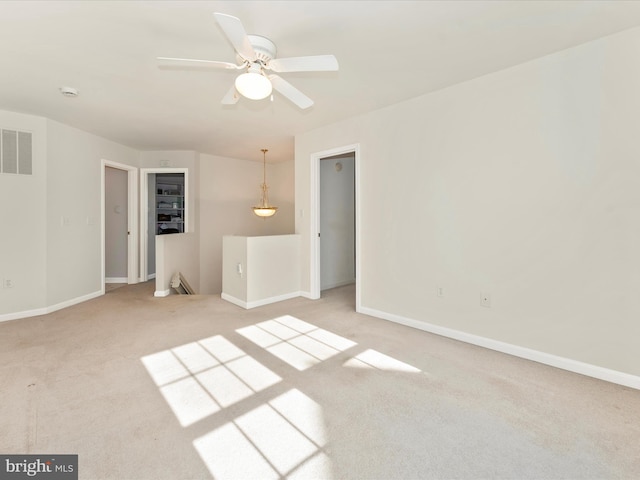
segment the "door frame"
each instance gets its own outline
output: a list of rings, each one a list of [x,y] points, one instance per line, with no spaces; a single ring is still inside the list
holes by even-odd
[[[149,232],[148,231],[148,214],[149,210],[148,195],[148,175],[162,173],[184,173],[184,233],[190,231],[188,225],[190,210],[189,204],[190,198],[189,190],[188,171],[188,167],[154,167],[152,168],[140,168],[140,194],[139,198],[140,204],[140,254],[139,258],[140,268],[140,281],[144,282],[149,280],[147,250]]]
[[[321,159],[338,155],[352,153],[354,154],[355,172],[354,192],[355,200],[355,249],[356,301],[356,312],[361,310],[361,274],[360,195],[360,144],[353,144],[317,152],[311,154],[311,165],[310,172],[311,182],[310,224],[311,228],[310,249],[310,266],[311,270],[310,281],[310,293],[312,299],[319,299],[321,295],[320,242],[320,163]]]
[[[103,158],[101,161],[101,277],[101,293],[105,294],[106,256],[106,244],[105,240],[106,228],[106,183],[106,167],[127,171],[127,227],[128,231],[127,242],[127,284],[133,284],[138,283],[138,210],[138,168],[128,165],[111,161]]]

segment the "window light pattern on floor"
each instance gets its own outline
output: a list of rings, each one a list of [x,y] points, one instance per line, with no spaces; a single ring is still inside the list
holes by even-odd
[[[387,371],[415,373],[419,373],[422,371],[415,367],[372,349],[369,349],[350,359],[343,364],[345,367],[376,369]]]
[[[233,419],[193,440],[193,445],[216,480],[259,479],[332,478],[331,460],[325,451],[326,442],[323,411],[320,405],[295,387],[273,398],[283,390],[268,391],[284,379],[220,335],[218,335],[142,357],[142,362],[181,425],[187,427],[196,423],[260,392],[262,396],[257,402],[245,404],[247,411],[234,415]],[[419,373],[419,369],[372,349],[367,349],[345,361],[346,351],[359,345],[353,341],[291,316],[283,316],[235,330],[241,335],[299,371],[303,371],[324,361],[334,359],[335,366],[405,373]]]
[[[322,450],[326,442],[322,409],[318,404],[297,389],[293,389],[244,414],[192,442],[215,479],[240,479],[321,478],[328,479],[332,477],[330,459]]]
[[[221,336],[215,336],[143,357],[143,363],[182,426],[188,426],[281,381],[280,377]]]
[[[283,316],[236,330],[240,334],[298,370],[303,371],[358,344],[352,341],[291,316]]]

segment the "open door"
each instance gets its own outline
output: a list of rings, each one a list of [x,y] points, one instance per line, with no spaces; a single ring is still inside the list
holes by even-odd
[[[128,284],[128,198],[127,171],[107,166],[105,170],[105,274],[104,284]]]
[[[340,173],[336,169],[344,170],[345,165],[337,166],[340,158],[353,158],[353,176],[344,182],[347,177],[342,177],[343,183],[348,183],[352,181],[352,186],[347,187],[350,193],[345,193],[345,198],[352,194],[353,202],[353,216],[349,226],[353,229],[353,243],[352,250],[354,259],[347,258],[347,262],[353,262],[355,271],[356,297],[356,310],[360,309],[360,246],[359,188],[359,180],[360,150],[359,145],[356,144],[315,153],[311,157],[311,184],[312,192],[311,215],[311,223],[314,228],[312,232],[310,249],[311,255],[311,283],[310,288],[311,298],[320,298],[323,287],[322,270],[322,244],[323,240],[322,227],[327,228],[326,223],[332,220],[322,220],[322,189],[328,186],[322,184],[321,165],[325,165],[327,169],[333,168],[336,173]],[[340,207],[336,205],[325,205],[324,210]],[[326,279],[325,288],[331,288],[330,281]],[[328,197],[332,194],[326,191],[324,197]],[[323,164],[324,159],[330,159],[329,163]],[[325,251],[324,257],[333,253]],[[325,266],[325,270],[332,267]],[[345,284],[350,282],[344,279]],[[331,286],[340,286],[336,284]]]
[[[126,269],[119,270],[116,279],[124,283],[125,277],[120,275],[126,271],[126,283],[133,284],[138,282],[138,168],[128,165],[102,159],[101,173],[101,222],[102,294],[105,290],[105,282],[107,278],[107,215],[118,216],[125,221],[120,232],[127,237],[115,239],[121,243],[120,252],[116,254],[123,263],[126,258]],[[122,201],[107,205],[107,196],[113,193],[112,188],[122,191]],[[110,186],[106,183],[116,179],[114,184]],[[110,262],[113,252],[110,252]],[[116,174],[111,177],[110,173]],[[124,252],[126,244],[126,253]]]
[[[319,209],[320,223],[320,291],[356,283],[355,253],[355,152],[348,153],[320,159],[320,205]]]

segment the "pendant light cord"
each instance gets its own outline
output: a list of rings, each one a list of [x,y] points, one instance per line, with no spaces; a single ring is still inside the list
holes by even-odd
[[[266,185],[266,152],[269,150],[265,149],[261,149],[261,150],[263,153],[263,184]]]

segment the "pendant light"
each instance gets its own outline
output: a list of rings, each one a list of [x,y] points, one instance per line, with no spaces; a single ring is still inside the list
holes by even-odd
[[[263,156],[263,182],[261,185],[261,201],[259,206],[252,207],[254,212],[257,216],[265,218],[273,216],[277,212],[278,207],[273,206],[269,205],[268,196],[268,187],[266,183],[266,155],[267,149],[261,149]]]

